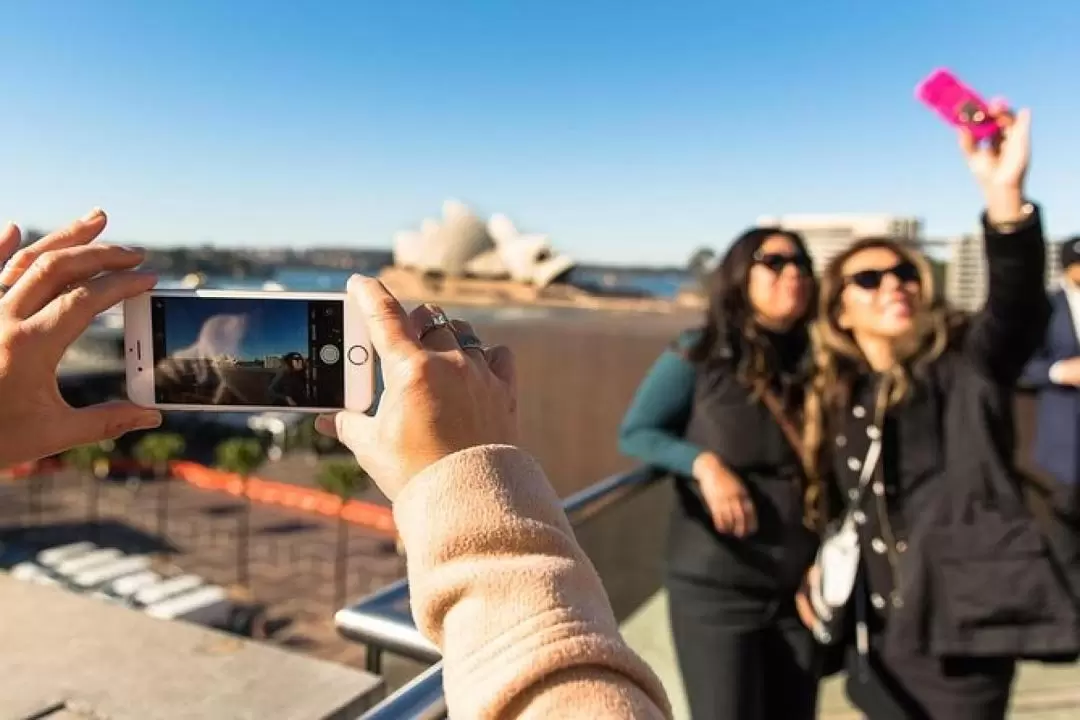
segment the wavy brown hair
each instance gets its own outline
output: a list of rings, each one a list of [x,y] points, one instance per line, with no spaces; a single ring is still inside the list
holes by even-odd
[[[883,374],[875,405],[875,422],[880,425],[886,411],[904,400],[910,392],[912,379],[943,353],[964,324],[964,316],[949,309],[935,288],[931,265],[923,254],[891,238],[874,237],[857,241],[829,262],[820,279],[818,313],[811,327],[813,369],[804,404],[803,449],[807,482],[804,500],[807,525],[820,529],[830,516],[825,488],[829,471],[824,440],[837,432],[836,422],[849,405],[854,384],[859,377],[870,372],[868,364],[850,332],[841,327],[838,321],[842,291],[846,285],[842,267],[856,254],[869,249],[887,249],[917,267],[921,290],[915,306],[912,332],[897,341],[897,363]]]
[[[804,239],[797,233],[776,227],[753,227],[741,234],[733,243],[708,279],[709,304],[705,324],[698,339],[685,354],[695,364],[723,358],[734,364],[738,380],[758,396],[778,379],[779,369],[771,358],[771,348],[755,321],[755,310],[750,301],[748,291],[750,272],[757,260],[757,254],[764,242],[774,236],[786,237],[810,263],[810,258]],[[806,333],[809,317],[814,307],[816,288],[811,272],[811,296],[806,313],[793,324],[789,332]]]

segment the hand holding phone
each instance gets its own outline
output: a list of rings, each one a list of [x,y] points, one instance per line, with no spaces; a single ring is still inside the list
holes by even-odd
[[[991,113],[990,105],[976,93],[965,85],[950,71],[943,68],[935,70],[916,87],[916,97],[932,109],[946,122],[954,127],[966,129],[979,142],[992,139],[1000,134],[1001,129],[996,119]]]
[[[279,410],[316,413],[346,409],[364,412],[374,402],[375,364],[364,318],[356,304],[344,293],[312,293],[155,290],[124,302],[126,375],[129,398],[138,405],[166,410],[247,412]]]

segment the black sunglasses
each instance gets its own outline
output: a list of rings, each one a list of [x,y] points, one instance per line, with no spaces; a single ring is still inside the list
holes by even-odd
[[[901,284],[920,281],[918,268],[912,262],[904,261],[890,268],[882,269],[870,269],[859,271],[845,278],[845,284],[853,284],[865,290],[875,290],[879,288],[886,276],[891,275]]]
[[[805,254],[799,253],[792,254],[778,253],[757,253],[754,257],[754,262],[763,266],[775,274],[780,274],[788,265],[792,265],[802,274],[806,275],[810,273],[811,269],[810,259]]]

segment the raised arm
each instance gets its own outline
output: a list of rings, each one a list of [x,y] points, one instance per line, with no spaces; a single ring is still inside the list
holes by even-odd
[[[395,519],[407,553],[413,615],[421,631],[440,647],[444,655],[444,689],[452,716],[467,718],[670,718],[668,700],[655,674],[623,641],[601,581],[576,540],[556,496],[538,464],[521,450],[505,446],[486,446],[462,451],[433,465],[409,482],[394,504]]]
[[[1012,385],[1024,374],[1025,366],[1033,357],[1043,342],[1050,315],[1050,305],[1045,292],[1045,243],[1038,208],[1021,202],[1021,209],[1016,212],[1016,224],[994,224],[988,212],[984,219],[984,227],[989,280],[988,297],[982,310],[973,318],[966,342],[966,351],[991,377],[1001,384]],[[1043,367],[1029,367],[1029,375],[1041,378]],[[1048,381],[1049,365],[1045,368]]]
[[[1042,343],[1050,313],[1050,307],[1045,291],[1045,241],[1039,210],[1024,198],[1025,181],[1030,161],[1031,119],[1029,110],[1022,110],[1014,116],[1000,107],[990,109],[1001,125],[1001,141],[978,145],[970,135],[962,134],[962,144],[970,168],[986,199],[987,209],[982,219],[989,279],[987,303],[972,321],[965,340],[965,349],[976,365],[997,382],[1011,386],[1019,379],[1027,362]]]
[[[702,452],[701,447],[682,439],[691,412],[696,374],[693,364],[677,349],[667,349],[653,364],[638,389],[625,415],[619,430],[619,448],[622,453],[653,467],[684,476],[692,476],[695,460]],[[681,345],[689,344],[695,336],[689,333],[680,340]]]

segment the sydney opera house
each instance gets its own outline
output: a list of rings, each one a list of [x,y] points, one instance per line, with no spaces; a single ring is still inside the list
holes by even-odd
[[[425,219],[418,230],[402,230],[393,237],[393,266],[384,270],[379,276],[390,290],[403,299],[473,305],[516,304],[620,310],[663,311],[675,307],[696,306],[702,301],[691,294],[682,294],[674,300],[642,296],[641,292],[594,282],[583,282],[576,272],[576,261],[554,249],[548,234],[521,233],[507,215],[494,214],[485,222],[464,204],[454,199],[443,202],[441,220]]]

